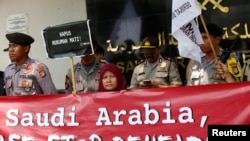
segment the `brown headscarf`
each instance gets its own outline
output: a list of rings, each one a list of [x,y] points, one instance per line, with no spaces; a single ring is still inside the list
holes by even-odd
[[[114,64],[110,63],[109,64],[105,64],[100,70],[99,88],[99,92],[102,92],[107,91],[103,86],[102,82],[103,76],[106,71],[110,71],[110,72],[114,73],[115,77],[116,75],[118,85],[117,86],[114,90],[111,91],[119,91],[125,89],[126,89],[126,81],[124,76],[120,69]]]

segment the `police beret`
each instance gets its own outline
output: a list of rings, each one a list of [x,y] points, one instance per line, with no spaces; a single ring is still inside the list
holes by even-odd
[[[218,36],[222,36],[223,34],[223,33],[222,29],[218,26],[212,23],[208,23],[207,22],[206,27],[210,35]],[[205,33],[206,32],[205,29],[203,25],[201,25],[200,24],[199,29],[201,33]]]
[[[34,39],[30,36],[26,34],[22,33],[14,32],[16,33],[12,33],[6,34],[6,38],[10,41],[9,42],[21,45],[29,45],[33,43],[34,41]]]

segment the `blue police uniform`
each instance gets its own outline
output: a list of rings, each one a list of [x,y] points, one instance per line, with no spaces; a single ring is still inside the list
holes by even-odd
[[[49,71],[46,65],[36,60],[28,58],[23,65],[17,67],[15,63],[9,64],[5,70],[5,80],[4,78],[5,84],[6,94],[9,96],[23,95],[27,95],[48,94],[53,94],[57,93],[56,87],[55,86],[53,82]]]

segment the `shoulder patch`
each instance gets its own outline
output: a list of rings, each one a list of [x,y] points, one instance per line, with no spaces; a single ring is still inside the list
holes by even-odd
[[[139,59],[141,60],[137,60],[136,65],[138,65],[143,63],[147,60],[143,59]]]
[[[174,63],[174,58],[166,57],[162,57],[165,59],[163,60],[173,61]]]
[[[41,78],[44,78],[46,76],[46,72],[45,69],[46,69],[44,65],[42,64],[41,64],[37,66],[36,70]]]
[[[30,72],[33,66],[32,63],[30,63],[26,65],[24,71],[23,69],[24,74],[26,74]]]
[[[109,63],[105,60],[100,60],[100,63],[107,64]]]

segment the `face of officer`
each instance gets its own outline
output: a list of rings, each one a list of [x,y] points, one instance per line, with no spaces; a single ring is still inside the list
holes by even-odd
[[[212,48],[209,42],[209,41],[208,37],[206,33],[201,33],[201,34],[204,44],[200,45],[200,48],[203,53],[208,53],[212,52]],[[210,38],[214,48],[217,49],[219,49],[219,45],[221,38],[222,37],[218,36],[210,35],[209,38]]]
[[[21,45],[13,43],[9,43],[8,51],[9,53],[9,57],[11,61],[12,62],[16,62],[17,65],[21,65],[26,61],[28,54],[29,50],[29,46],[27,45]]]
[[[114,73],[113,73],[110,71],[106,71],[103,76],[102,82],[103,84],[104,89],[108,90],[106,91],[111,91],[115,89],[116,89],[116,88],[118,84],[117,85],[118,81],[117,83],[117,78]]]
[[[88,65],[93,64],[95,60],[95,56],[93,54],[89,54],[87,55],[86,55],[82,57],[81,56],[81,60],[82,64]]]
[[[143,52],[144,57],[148,60],[149,63],[155,63],[157,60],[160,54],[160,49],[158,46],[157,48],[151,49],[147,49],[144,51]]]

